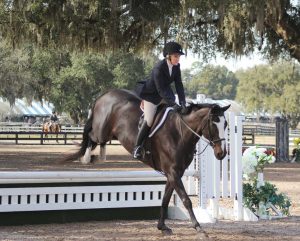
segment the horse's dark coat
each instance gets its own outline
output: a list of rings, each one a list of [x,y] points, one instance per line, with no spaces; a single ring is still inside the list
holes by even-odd
[[[170,199],[173,192],[175,190],[190,214],[193,225],[198,231],[201,230],[193,212],[191,202],[184,188],[181,178],[193,159],[196,143],[200,139],[183,125],[181,118],[196,132],[200,135],[204,135],[210,141],[219,140],[214,143],[214,152],[216,157],[221,160],[226,154],[226,149],[222,150],[221,143],[217,127],[212,121],[218,122],[219,118],[224,116],[224,111],[230,106],[221,108],[217,105],[203,104],[205,105],[194,105],[189,106],[188,114],[183,116],[177,113],[170,113],[167,120],[157,133],[146,141],[151,143],[151,155],[146,155],[142,161],[156,170],[164,173],[167,178],[165,192],[162,203],[161,214],[158,224],[158,229],[167,232],[171,231],[165,224],[165,219],[167,216],[167,210]],[[92,114],[85,126],[80,150],[71,157],[75,159],[84,155],[87,148],[90,147],[95,148],[98,143],[103,146],[113,138],[117,138],[129,153],[132,153],[134,147],[139,119],[142,113],[139,107],[141,100],[133,93],[126,90],[112,90],[101,96],[97,99],[92,110]],[[160,112],[156,117],[154,125],[158,122],[163,112]],[[149,157],[153,158],[152,162]]]

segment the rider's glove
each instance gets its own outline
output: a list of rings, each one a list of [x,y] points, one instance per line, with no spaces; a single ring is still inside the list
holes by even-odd
[[[174,111],[179,113],[180,111],[181,113],[182,107],[180,105],[174,104],[172,107]]]
[[[184,104],[182,101],[181,106],[182,107],[180,113],[184,115],[185,114],[187,114],[188,110],[185,104],[185,102]]]

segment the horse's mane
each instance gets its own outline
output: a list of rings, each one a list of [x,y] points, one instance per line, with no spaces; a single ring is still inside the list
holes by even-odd
[[[204,108],[208,108],[221,107],[217,104],[203,103],[196,103],[198,104],[192,103],[188,103],[190,104],[186,107],[187,109],[186,115],[189,114],[194,110],[198,110]]]
[[[204,108],[211,108],[218,107],[216,108],[220,107],[219,108],[221,107],[217,104],[203,103],[196,104],[194,103],[187,103],[190,104],[186,107],[187,109],[186,113],[183,115],[187,115],[189,114],[194,110],[198,110]],[[158,105],[157,109],[157,113],[159,113],[168,107],[169,107],[166,103],[162,103]]]

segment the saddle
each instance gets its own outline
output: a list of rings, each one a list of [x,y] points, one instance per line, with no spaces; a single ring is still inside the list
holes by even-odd
[[[165,104],[159,104],[156,112],[154,118],[153,124],[152,124],[150,132],[149,137],[152,137],[160,128],[164,123],[165,122],[170,111],[174,109],[171,107],[169,107]],[[144,121],[144,113],[143,102],[142,100],[140,107],[143,113],[140,117],[138,127],[139,130]]]

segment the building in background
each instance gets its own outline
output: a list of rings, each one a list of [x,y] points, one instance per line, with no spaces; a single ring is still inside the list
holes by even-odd
[[[16,100],[14,105],[10,106],[9,102],[2,98],[0,98],[0,121],[3,122],[13,121],[16,122],[24,122],[32,124],[38,120],[39,121],[43,121],[43,119],[47,118],[51,115],[54,108],[53,104],[50,103],[45,101],[40,102],[36,101],[32,101],[29,105],[25,100],[19,99]]]

